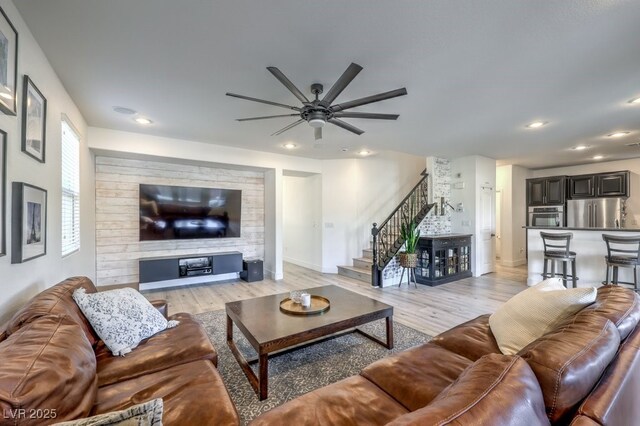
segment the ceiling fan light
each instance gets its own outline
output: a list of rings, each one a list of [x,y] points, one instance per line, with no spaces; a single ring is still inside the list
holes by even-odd
[[[321,118],[313,118],[308,121],[311,127],[317,128],[321,128],[322,127],[325,125],[325,120]]]

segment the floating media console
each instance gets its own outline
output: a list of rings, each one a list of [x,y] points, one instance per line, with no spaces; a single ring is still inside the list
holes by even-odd
[[[208,254],[199,254],[184,256],[168,256],[139,259],[139,274],[140,290],[144,290],[185,285],[206,282],[217,281],[237,278],[239,272],[243,271],[242,252],[221,252]]]

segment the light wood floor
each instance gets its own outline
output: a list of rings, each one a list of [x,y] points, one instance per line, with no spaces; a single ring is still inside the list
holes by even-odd
[[[324,274],[288,263],[284,267],[285,277],[282,281],[274,281],[269,279],[259,282],[248,283],[240,280],[231,282],[192,285],[184,287],[143,292],[148,299],[167,299],[169,306],[169,314],[180,312],[198,313],[223,309],[226,302],[286,292],[295,289],[301,289],[329,285],[336,285],[394,306],[394,320],[433,336],[438,334],[454,326],[483,314],[494,312],[499,306],[514,295],[526,288],[527,266],[515,268],[498,267],[495,273],[476,278],[469,278],[435,287],[422,285],[407,287],[406,282],[401,288],[395,287],[375,288],[363,282],[334,274]]]

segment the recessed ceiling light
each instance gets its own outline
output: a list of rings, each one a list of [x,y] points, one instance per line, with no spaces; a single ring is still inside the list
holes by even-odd
[[[615,132],[607,135],[607,137],[615,137],[613,138],[622,137],[627,135],[631,132],[627,131],[618,131],[620,132]]]
[[[344,152],[348,152],[349,148],[345,147],[344,147],[340,149],[342,150],[340,151]]]
[[[149,119],[142,117],[137,117],[139,118],[135,118],[135,120],[138,124],[147,125],[152,124],[152,121]]]
[[[603,155],[596,155],[592,157],[594,160],[599,160],[604,158]]]
[[[578,151],[587,149],[589,147],[586,145],[579,145],[572,148],[574,150],[578,150]]]
[[[297,145],[293,143],[286,143],[282,146],[287,149],[293,149],[297,147]]]
[[[541,121],[536,121],[531,123],[525,126],[528,128],[538,128],[543,126],[548,123],[547,122]]]
[[[370,153],[370,151],[363,149],[358,152],[358,155],[365,156],[369,155]]]
[[[115,106],[112,108],[114,112],[115,112],[126,115],[133,115],[137,113],[136,111],[130,108],[123,107],[119,106]]]
[[[640,104],[640,97],[635,97],[637,98],[634,98],[628,101],[628,103],[635,104]]]

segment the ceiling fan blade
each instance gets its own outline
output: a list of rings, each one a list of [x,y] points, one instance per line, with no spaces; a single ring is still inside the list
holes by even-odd
[[[354,118],[373,119],[396,120],[400,116],[396,114],[387,114],[371,113],[349,112],[336,112],[333,117],[342,118]]]
[[[315,140],[319,140],[322,139],[322,128],[320,127],[318,127],[314,129],[314,134]]]
[[[305,120],[301,118],[301,119],[291,124],[272,134],[271,136],[274,136],[279,135],[296,126],[300,124],[305,121]]]
[[[348,123],[343,121],[336,118],[331,118],[333,119],[328,120],[328,122],[333,124],[344,129],[354,133],[358,135],[360,135],[365,132],[364,131]]]
[[[303,93],[276,67],[266,67],[277,79],[303,103],[309,103],[309,101]]]
[[[406,88],[402,88],[358,99],[340,104],[333,105],[331,108],[334,112],[342,111],[347,109],[385,100],[396,97],[408,94]]]
[[[347,86],[357,75],[363,68],[361,66],[354,63],[351,63],[349,66],[336,82],[326,94],[320,103],[320,105],[327,107],[332,103]]]
[[[237,94],[227,92],[226,95],[229,96],[241,99],[267,104],[281,107],[294,110],[299,112],[301,108],[274,102],[255,98]]]
[[[256,117],[246,118],[236,119],[236,121],[248,121],[266,119],[284,117],[288,117],[299,116],[299,114],[285,114],[283,115],[278,115],[266,116]]]

